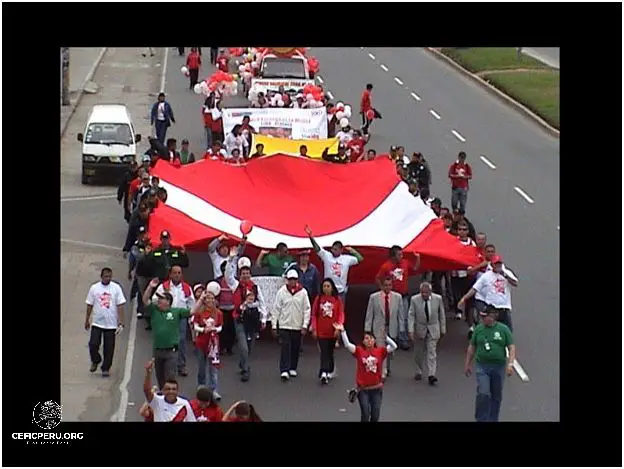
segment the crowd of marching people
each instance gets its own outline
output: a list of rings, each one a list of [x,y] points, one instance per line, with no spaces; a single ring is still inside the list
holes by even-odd
[[[449,167],[450,208],[430,193],[431,169],[423,154],[416,152],[408,157],[403,146],[389,148],[389,157],[396,162],[397,172],[415,197],[419,197],[443,222],[447,232],[457,237],[462,244],[478,248],[481,263],[451,272],[423,272],[418,293],[411,296],[407,278],[419,270],[420,258],[406,259],[400,246],[393,246],[373,282],[380,288],[370,296],[364,322],[364,338],[358,345],[351,342],[345,327],[349,269],[364,260],[359,251],[336,240],[329,249],[319,246],[310,227],[305,228],[311,248],[291,254],[285,243],[279,243],[273,252],[262,250],[255,261],[246,256],[246,236],[253,227],[241,224],[242,242],[234,242],[225,234],[213,240],[208,248],[213,267],[209,282],[189,285],[183,275],[190,262],[184,246],[175,245],[175,225],[160,233],[158,241],[148,238],[149,214],[168,198],[152,168],[160,158],[180,166],[198,160],[184,139],[178,151],[176,139],[167,138],[156,122],[163,113],[173,121],[173,113],[162,93],[152,112],[157,138],[152,138],[140,166],[134,163],[119,185],[117,197],[129,226],[123,252],[129,262],[128,278],[132,281],[130,297],[137,299],[137,313],[153,337],[153,359],[146,367],[144,390],[147,401],[140,413],[148,421],[261,421],[252,405],[241,400],[224,413],[220,407],[219,378],[222,368],[222,356],[237,353],[241,383],[251,379],[251,353],[261,332],[268,327],[280,343],[279,376],[283,382],[297,377],[302,338],[309,334],[317,341],[319,354],[318,380],[324,386],[335,378],[334,352],[341,344],[356,358],[356,385],[349,393],[349,401],[359,401],[362,421],[379,421],[384,383],[391,373],[391,359],[396,349],[415,351],[416,363],[414,378],[436,386],[437,343],[446,332],[446,312],[467,323],[468,345],[465,360],[465,373],[469,375],[476,360],[477,394],[475,415],[476,421],[498,421],[504,376],[510,374],[515,356],[512,334],[511,289],[519,283],[485,233],[476,232],[466,213],[472,170],[463,151]],[[91,325],[91,372],[101,365],[102,373],[109,373],[115,334],[123,324],[124,294],[112,286],[110,269],[104,269],[101,280],[88,291],[86,329]],[[212,91],[202,109],[209,147],[203,157],[241,163],[254,156],[263,156],[261,145],[250,149],[254,129],[247,118],[225,137],[216,125],[222,100]],[[340,163],[356,163],[378,157],[374,149],[367,149],[371,124],[380,114],[372,107],[372,85],[368,84],[362,94],[360,109],[362,128],[340,127],[340,121],[332,104],[319,97],[335,124],[329,131],[341,141],[336,155],[323,154],[324,160]],[[197,356],[197,395],[192,401],[181,397],[175,375],[188,376],[187,361],[190,352]],[[283,278],[283,284],[270,304],[260,286],[251,279],[253,266],[268,269],[268,275]],[[301,106],[310,101],[298,93],[288,106]],[[228,67],[225,53],[213,56],[218,67]],[[275,97],[257,95],[258,106],[275,101]],[[314,251],[322,263],[322,272],[309,260]],[[278,104],[287,105],[284,97],[278,93]],[[104,342],[104,359],[99,354],[100,342]],[[157,386],[152,386],[152,372],[156,374]],[[189,57],[201,54],[195,47]],[[198,64],[195,59],[186,62],[189,66]]]

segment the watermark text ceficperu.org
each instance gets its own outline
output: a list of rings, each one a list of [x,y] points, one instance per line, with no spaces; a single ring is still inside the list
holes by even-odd
[[[17,440],[23,440],[28,444],[50,444],[54,445],[67,444],[72,440],[82,440],[84,435],[83,433],[65,432],[35,432],[31,433],[12,433],[12,439]]]

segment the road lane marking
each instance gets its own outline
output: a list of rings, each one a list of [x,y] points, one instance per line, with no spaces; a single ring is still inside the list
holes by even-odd
[[[112,199],[116,198],[116,194],[103,194],[101,195],[89,196],[85,196],[69,197],[61,198],[60,201],[61,203],[65,202],[84,201],[95,200]]]
[[[415,100],[420,101],[421,101],[421,99],[416,93],[412,92],[411,91],[411,95]]]
[[[124,373],[122,381],[119,386],[120,394],[120,404],[118,409],[113,415],[110,420],[114,422],[124,422],[126,417],[127,409],[129,405],[134,404],[129,402],[129,395],[128,386],[131,379],[134,353],[136,342],[136,335],[138,319],[134,306],[136,304],[136,300],[132,300],[130,311],[126,313],[132,316],[129,333],[125,362]]]
[[[370,53],[368,54],[368,55],[372,60],[376,60],[375,54],[374,56],[372,53]]]
[[[441,118],[440,115],[436,113],[437,112],[432,109],[430,109],[429,112],[432,116],[438,120],[442,119]]]
[[[384,71],[388,72],[389,68],[388,70],[388,67],[383,64],[380,65],[380,66]]]
[[[405,85],[404,84],[398,77],[394,77],[394,81],[401,86]]]
[[[165,47],[165,52],[162,69],[162,74],[160,84],[160,92],[164,92],[166,84],[166,72],[168,63],[169,49],[168,47]]]
[[[456,130],[452,129],[452,133],[456,138],[462,142],[466,142],[466,139],[460,134]]]
[[[480,158],[484,164],[485,164],[493,170],[497,169],[496,168],[496,166],[484,156],[480,154]]]
[[[113,250],[119,253],[121,247],[88,242],[83,241],[66,239],[62,238],[59,242],[69,244],[74,244],[80,246],[91,247],[109,250]]]
[[[323,78],[322,80],[321,76],[317,76],[318,81],[322,84],[323,84]]]
[[[533,204],[534,204],[534,199],[533,199],[523,190],[520,187],[516,186],[515,185],[514,189],[519,195],[525,199],[528,203]]]
[[[132,307],[129,313],[132,317],[128,340],[123,379],[119,386],[120,394],[120,404],[116,413],[111,417],[111,421],[125,421],[127,409],[129,404],[128,400],[129,394],[128,388],[132,374],[132,369],[134,358],[134,354],[136,343],[138,318]],[[163,64],[161,81],[163,93],[164,91],[165,81],[167,66],[166,53],[164,64]]]
[[[326,93],[329,98],[330,99],[334,99],[334,97],[332,93],[330,92],[332,91],[327,91]]]

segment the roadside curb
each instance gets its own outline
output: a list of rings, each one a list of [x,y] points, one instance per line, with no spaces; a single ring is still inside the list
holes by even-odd
[[[85,79],[81,85],[78,91],[78,95],[74,103],[70,105],[70,113],[62,124],[61,133],[61,140],[65,133],[69,123],[76,110],[79,105],[84,94],[84,89],[89,81],[91,81],[99,65],[103,59],[108,49],[107,47],[102,47],[93,65],[89,71]]]
[[[508,104],[512,106],[533,120],[553,136],[559,138],[560,136],[560,131],[549,124],[543,119],[525,106],[492,85],[485,80],[471,72],[435,48],[427,47],[424,49],[434,56],[446,62],[465,76],[470,78],[486,90]]]

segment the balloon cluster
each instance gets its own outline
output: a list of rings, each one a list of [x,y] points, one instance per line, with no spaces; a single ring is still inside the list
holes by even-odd
[[[324,106],[323,102],[324,94],[322,88],[318,86],[311,84],[306,84],[303,89],[303,93],[304,99],[307,103],[307,108],[319,108]]]
[[[259,68],[259,62],[255,60],[257,52],[256,48],[248,48],[246,55],[244,51],[240,54],[243,58],[243,62],[239,66],[238,68],[240,75],[244,81],[249,82]]]
[[[236,76],[222,71],[217,71],[210,76],[210,77],[194,86],[194,93],[201,94],[208,96],[212,92],[216,92],[223,96],[236,96],[238,89],[238,84],[236,80]]]
[[[314,74],[318,73],[318,72],[320,68],[319,60],[314,57],[308,57],[307,60],[309,71]]]
[[[344,128],[350,125],[350,121],[349,120],[352,116],[352,109],[350,105],[346,105],[342,102],[338,102],[331,111],[335,116],[339,123],[340,128]]]

